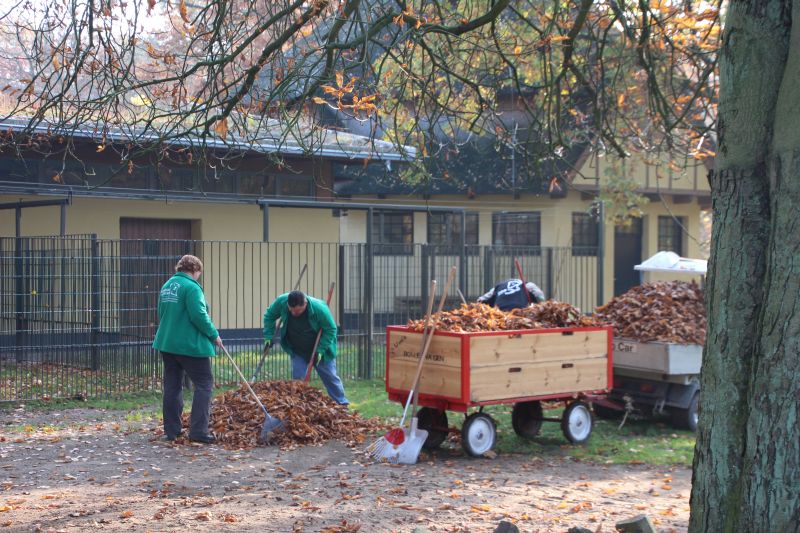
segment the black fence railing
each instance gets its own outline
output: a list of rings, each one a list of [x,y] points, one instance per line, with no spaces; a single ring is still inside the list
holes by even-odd
[[[161,359],[151,346],[158,323],[156,306],[159,288],[171,274],[179,256],[189,252],[202,258],[206,269],[201,280],[215,325],[246,376],[251,376],[262,356],[262,315],[272,299],[296,285],[300,272],[307,267],[299,288],[307,293],[324,299],[331,282],[336,283],[331,308],[340,327],[338,369],[343,379],[366,379],[384,376],[384,326],[423,316],[430,278],[443,282],[452,264],[459,267],[459,286],[466,298],[473,301],[501,279],[518,276],[513,260],[519,258],[526,278],[538,284],[548,297],[572,303],[587,312],[594,307],[597,290],[597,257],[576,253],[570,248],[469,246],[464,250],[420,244],[410,245],[410,253],[391,255],[370,253],[368,244],[142,240],[101,240],[91,236],[0,238],[0,401],[101,396],[160,389]],[[278,349],[269,354],[258,379],[288,379],[291,373],[288,357]],[[235,383],[239,378],[225,358],[215,358],[214,370],[217,384]],[[445,307],[455,307],[461,302],[453,290]]]

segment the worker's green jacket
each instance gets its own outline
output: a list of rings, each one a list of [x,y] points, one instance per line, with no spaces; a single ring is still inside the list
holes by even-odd
[[[309,325],[316,332],[323,331],[316,351],[320,354],[322,359],[328,361],[335,359],[337,352],[336,338],[337,334],[337,328],[333,317],[325,302],[316,298],[306,295]],[[283,325],[282,330],[279,334],[282,345],[294,352],[286,337],[287,330],[285,326],[290,315],[288,305],[288,292],[277,297],[273,303],[266,309],[263,319],[265,341],[268,342],[274,339],[276,322],[279,317]]]
[[[215,346],[213,342],[219,335],[211,320],[202,288],[188,273],[178,272],[161,287],[158,303],[159,324],[153,345],[155,349],[173,354],[200,357],[211,357],[215,355]]]

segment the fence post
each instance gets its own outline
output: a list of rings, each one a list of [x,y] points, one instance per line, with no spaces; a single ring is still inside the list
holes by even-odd
[[[25,286],[23,252],[23,238],[18,235],[15,238],[14,264],[15,278],[15,338],[16,362],[20,363],[24,360],[22,347],[24,344],[26,325],[25,314],[25,299],[24,290]]]
[[[419,316],[425,316],[426,310],[426,303],[429,297],[429,285],[431,277],[430,262],[430,250],[428,244],[421,244],[421,260],[420,283],[421,288],[420,293],[421,294]]]
[[[483,284],[480,294],[492,287],[494,287],[495,283],[493,270],[494,264],[494,255],[492,246],[487,246],[484,253]]]
[[[374,216],[374,208],[369,208],[367,214],[367,218],[365,258],[365,274],[364,295],[366,304],[365,309],[367,320],[365,325],[367,337],[366,352],[366,356],[372,366],[373,358],[374,310],[373,300],[374,294],[374,277],[373,273],[374,263],[374,245],[372,236],[373,232]]]
[[[466,211],[462,210],[461,213],[461,232],[459,246],[460,250],[459,259],[459,275],[458,286],[461,290],[463,295],[467,293],[466,287],[467,273],[466,248],[466,234],[467,230],[466,221]]]
[[[548,289],[546,290],[548,291],[546,297],[549,298],[554,298],[554,291],[553,286],[554,282],[553,267],[553,253],[554,251],[552,247],[548,247],[546,250],[546,281]]]
[[[91,358],[91,369],[97,371],[100,367],[100,357],[98,345],[100,325],[100,256],[98,239],[96,234],[91,234],[91,241],[91,320],[90,342]]]

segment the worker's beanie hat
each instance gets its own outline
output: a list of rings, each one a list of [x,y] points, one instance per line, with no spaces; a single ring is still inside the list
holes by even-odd
[[[301,306],[305,303],[306,299],[304,293],[298,290],[294,290],[289,293],[287,303],[289,307],[296,307]]]

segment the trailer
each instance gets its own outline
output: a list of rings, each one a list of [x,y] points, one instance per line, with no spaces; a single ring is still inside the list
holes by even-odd
[[[592,433],[591,400],[609,391],[612,380],[612,353],[613,331],[611,327],[578,327],[482,332],[435,332],[425,359],[418,387],[419,397],[418,427],[429,432],[423,448],[434,449],[443,443],[449,431],[447,411],[465,413],[461,429],[462,445],[468,455],[480,456],[493,449],[496,439],[496,421],[482,409],[488,405],[512,404],[512,427],[520,437],[533,438],[538,434],[544,421],[558,421],[566,438],[573,443],[584,443]],[[402,326],[388,326],[386,330],[386,363],[385,384],[389,399],[403,404],[407,399],[421,352],[423,334]],[[560,419],[546,418],[541,403],[546,401],[562,403],[566,406]]]
[[[615,338],[613,352],[613,387],[606,398],[597,398],[593,403],[594,412],[598,417],[611,419],[620,417],[625,411],[669,415],[675,427],[695,431],[697,426],[699,395],[699,375],[702,362],[702,346],[694,344],[681,344],[658,342],[643,342],[622,338]]]
[[[638,412],[644,414],[669,414],[674,427],[696,431],[700,388],[699,381],[703,347],[695,344],[683,344],[652,341],[644,342],[617,337],[614,342],[613,387],[606,398],[597,398],[593,405],[595,414],[601,418],[620,418],[624,412]],[[640,272],[656,272],[705,276],[708,261],[681,257],[672,252],[662,250],[633,268]]]

